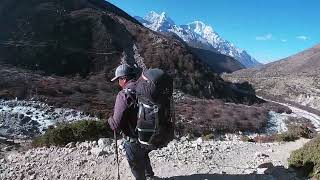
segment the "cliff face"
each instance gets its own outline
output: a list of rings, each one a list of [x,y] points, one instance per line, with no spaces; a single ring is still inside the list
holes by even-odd
[[[108,2],[101,0],[72,0],[68,1],[54,0],[21,1],[16,0],[5,0],[0,2],[0,22],[3,26],[0,36],[0,97],[5,98],[21,98],[25,99],[36,97],[58,106],[73,107],[103,116],[112,110],[112,105],[117,89],[115,85],[109,82],[117,65],[121,63],[122,53],[127,54],[127,64],[136,64],[141,67],[159,67],[164,69],[175,77],[174,82],[175,88],[196,96],[211,98],[220,98],[228,101],[250,103],[256,102],[257,98],[253,95],[245,95],[235,91],[217,75],[213,72],[195,56],[191,52],[188,46],[180,41],[152,31],[144,27],[137,21],[124,12]]]

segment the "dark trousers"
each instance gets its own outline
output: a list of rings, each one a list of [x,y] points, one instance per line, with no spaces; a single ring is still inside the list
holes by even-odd
[[[126,156],[131,169],[131,171],[136,179],[137,180],[145,180],[146,178],[146,176],[152,176],[155,174],[154,173],[151,166],[149,157],[148,153],[151,151],[141,147],[139,143],[135,142],[133,142],[125,141],[124,146],[124,148],[126,152]]]

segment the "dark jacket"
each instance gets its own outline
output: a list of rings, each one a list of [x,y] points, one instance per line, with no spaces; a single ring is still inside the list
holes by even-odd
[[[134,105],[136,98],[135,94],[136,82],[134,81],[129,81],[123,89],[117,95],[114,107],[114,113],[112,117],[108,119],[108,122],[112,130],[120,130],[127,136],[136,138],[137,136],[135,130],[137,122],[137,117],[138,109],[136,105]]]

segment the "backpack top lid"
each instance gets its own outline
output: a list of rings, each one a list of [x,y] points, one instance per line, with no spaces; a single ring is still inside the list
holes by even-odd
[[[147,79],[155,84],[157,81],[158,83],[159,78],[161,78],[164,73],[164,71],[160,69],[156,68],[152,69],[149,69],[143,72],[143,77],[144,75]]]

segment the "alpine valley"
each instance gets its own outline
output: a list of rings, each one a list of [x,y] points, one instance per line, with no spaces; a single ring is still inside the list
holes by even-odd
[[[320,131],[319,102],[319,59],[320,49],[319,45],[291,57],[263,66],[247,53],[219,36],[212,27],[198,21],[183,25],[177,25],[164,13],[159,14],[152,12],[144,18],[133,17],[118,7],[104,0],[0,0],[0,7],[0,179],[8,180],[25,179],[98,179],[117,180],[117,169],[122,179],[129,180],[134,179],[123,151],[122,139],[112,139],[114,134],[106,121],[113,113],[115,98],[119,90],[118,84],[110,82],[114,75],[116,67],[125,63],[143,71],[149,68],[161,68],[173,77],[172,118],[175,122],[175,137],[165,148],[150,151],[150,159],[156,176],[160,179],[180,180],[217,179],[243,180],[247,179],[266,180],[282,179],[287,180],[298,180],[302,179],[295,169],[290,168],[288,159],[292,151],[299,149]],[[317,173],[320,165],[309,162],[308,170]],[[114,154],[116,150],[120,166],[118,170]],[[287,104],[288,99],[297,104]]]

